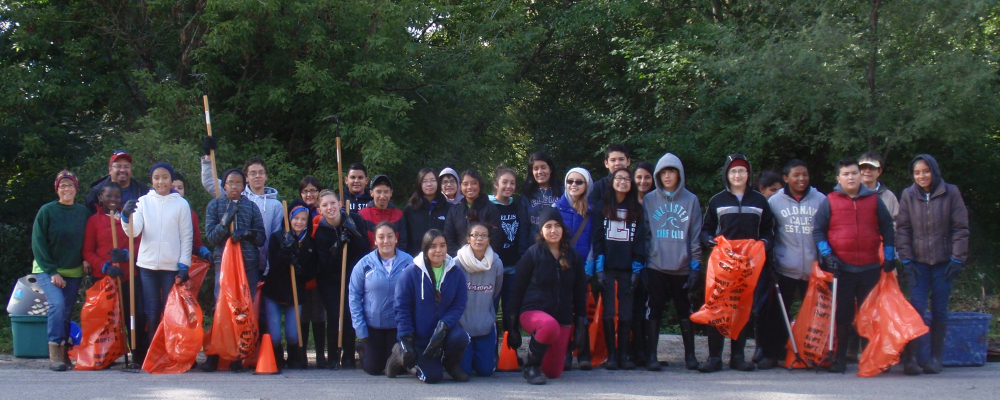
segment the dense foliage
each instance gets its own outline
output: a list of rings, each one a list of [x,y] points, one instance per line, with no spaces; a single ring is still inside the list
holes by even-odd
[[[580,163],[601,176],[600,153],[607,142],[622,141],[636,150],[635,159],[654,160],[668,150],[685,159],[689,187],[705,200],[721,188],[718,171],[726,153],[741,151],[753,159],[756,169],[775,168],[794,156],[808,160],[816,187],[830,190],[833,160],[872,149],[888,158],[885,180],[897,192],[910,183],[905,170],[912,155],[925,151],[939,157],[947,181],[960,185],[974,217],[973,262],[980,274],[966,274],[968,281],[995,294],[999,289],[995,244],[1000,242],[1000,204],[993,190],[1000,185],[998,46],[1000,42],[1000,7],[991,0],[870,0],[862,2],[783,0],[581,0],[577,1],[459,0],[112,1],[22,0],[0,4],[0,229],[0,288],[29,269],[28,231],[36,208],[53,198],[50,181],[59,168],[77,169],[86,183],[103,176],[111,149],[126,148],[135,156],[137,179],[156,161],[171,162],[192,181],[189,200],[201,210],[209,198],[197,185],[200,138],[205,134],[201,95],[210,96],[213,130],[220,142],[219,169],[240,165],[251,154],[263,157],[271,168],[269,183],[291,200],[300,177],[311,173],[332,186],[336,181],[334,114],[339,117],[346,161],[364,161],[373,173],[387,173],[398,182],[400,200],[412,189],[414,173],[423,166],[473,168],[488,172],[501,162],[523,172],[526,155],[537,148],[549,151],[563,168]]]

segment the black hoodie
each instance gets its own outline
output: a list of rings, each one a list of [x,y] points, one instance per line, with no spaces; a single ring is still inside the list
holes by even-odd
[[[747,185],[742,201],[731,192],[727,174],[730,165],[734,160],[741,159],[745,161],[750,165],[749,161],[740,153],[736,153],[727,157],[726,162],[722,170],[722,178],[725,189],[712,197],[709,201],[704,220],[701,234],[702,244],[706,245],[712,239],[718,236],[722,236],[729,240],[752,239],[765,241],[766,250],[770,251],[774,241],[773,227],[774,223],[772,214],[767,200],[762,194],[751,189],[750,184],[750,179],[753,175],[752,168],[748,168]]]

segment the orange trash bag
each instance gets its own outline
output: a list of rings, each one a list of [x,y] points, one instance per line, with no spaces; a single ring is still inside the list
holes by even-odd
[[[922,318],[902,294],[895,274],[883,271],[880,280],[862,305],[855,321],[859,335],[869,340],[869,344],[864,350],[859,362],[858,377],[871,377],[887,370],[900,361],[900,353],[908,342],[925,334],[929,331]]]
[[[709,325],[717,328],[722,335],[732,339],[736,339],[748,321],[753,311],[753,293],[766,258],[764,242],[750,239],[730,241],[720,235],[716,238],[717,244],[711,254],[707,266],[705,294],[705,302],[699,311],[691,315],[690,320],[696,323]]]
[[[174,285],[169,293],[162,320],[154,335],[142,367],[144,371],[153,374],[182,373],[188,371],[201,350],[204,333],[202,326],[203,313],[197,301],[197,294],[211,264],[194,256],[189,273],[189,281],[182,285]]]
[[[818,262],[814,262],[807,290],[798,314],[792,325],[793,336],[786,345],[788,351],[784,365],[796,368],[804,368],[818,366],[827,366],[831,364],[828,358],[829,341],[832,335],[830,331],[832,303],[832,293],[830,285],[833,280],[833,275],[822,270],[819,266]],[[792,350],[791,340],[795,339],[802,360],[811,365],[806,366],[801,363],[795,363],[795,355]]]
[[[210,343],[205,352],[210,355],[217,355],[222,359],[231,361],[248,359],[256,349],[258,340],[258,331],[257,318],[245,273],[240,243],[230,240],[226,242],[219,268],[219,279],[220,289],[214,314]]]
[[[81,326],[82,334],[81,345],[74,347],[77,353],[75,370],[85,371],[100,370],[106,368],[113,362],[127,352],[124,333],[122,329],[119,287],[115,279],[107,276],[98,281],[86,291],[86,301],[81,311]]]

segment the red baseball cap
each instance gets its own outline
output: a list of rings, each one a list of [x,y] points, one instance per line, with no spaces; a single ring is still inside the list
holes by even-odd
[[[134,163],[129,153],[123,150],[115,150],[109,161],[109,165],[120,159],[125,159],[130,163]]]

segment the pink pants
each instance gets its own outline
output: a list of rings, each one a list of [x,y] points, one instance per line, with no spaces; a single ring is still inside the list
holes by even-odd
[[[543,358],[541,370],[550,379],[558,378],[563,373],[566,354],[571,332],[571,326],[562,326],[550,315],[541,311],[527,311],[520,314],[520,324],[533,338],[539,342],[550,346]]]

